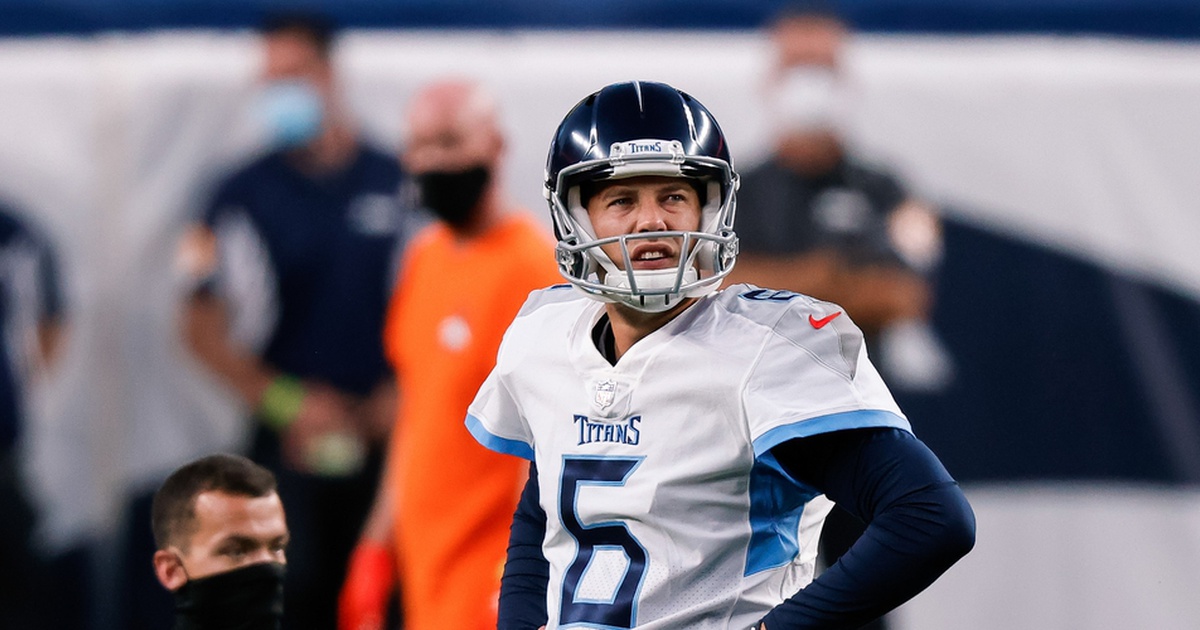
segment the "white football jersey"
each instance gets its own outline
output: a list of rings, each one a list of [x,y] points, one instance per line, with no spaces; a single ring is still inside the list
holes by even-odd
[[[864,351],[862,333],[837,306],[791,292],[737,285],[701,299],[662,328],[639,341],[613,366],[597,350],[591,334],[605,307],[565,285],[534,292],[505,335],[495,367],[468,410],[467,427],[487,447],[536,461],[541,505],[548,516],[543,549],[550,571],[547,596],[548,628],[728,629],[748,627],[813,579],[818,534],[831,503],[818,492],[790,479],[769,451],[785,440],[856,427],[910,427]]]

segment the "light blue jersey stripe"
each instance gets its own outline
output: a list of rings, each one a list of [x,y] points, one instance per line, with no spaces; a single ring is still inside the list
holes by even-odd
[[[748,576],[758,572],[782,566],[792,562],[801,551],[797,534],[801,517],[808,503],[820,493],[814,489],[795,482],[778,463],[769,451],[755,462],[750,478],[750,506],[749,519],[752,531],[747,553],[744,575]]]
[[[801,420],[787,425],[776,427],[753,441],[755,456],[760,458],[772,448],[791,439],[807,437],[842,430],[877,427],[882,428],[896,428],[911,432],[911,426],[905,418],[892,412],[883,410],[856,410]]]
[[[534,452],[530,444],[520,441],[499,437],[489,432],[478,418],[468,413],[465,423],[468,430],[471,434],[480,444],[493,451],[516,456],[530,461],[534,461]]]
[[[807,419],[772,429],[753,442],[756,460],[751,472],[750,489],[751,507],[749,517],[752,532],[746,560],[745,576],[784,565],[793,561],[801,551],[797,535],[798,525],[808,503],[819,494],[817,490],[795,481],[784,469],[770,451],[775,446],[791,439],[807,437],[841,430],[874,427],[890,427],[911,431],[908,421],[895,413],[881,410],[858,410]]]

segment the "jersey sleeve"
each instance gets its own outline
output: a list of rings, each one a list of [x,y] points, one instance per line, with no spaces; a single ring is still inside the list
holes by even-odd
[[[530,346],[522,331],[524,322],[522,317],[531,310],[535,310],[543,291],[533,291],[522,307],[516,318],[504,334],[497,354],[495,366],[481,385],[469,407],[466,419],[467,429],[480,444],[493,451],[517,456],[532,461],[534,460],[534,443],[532,433],[519,404],[510,381],[515,368],[527,359],[526,353]]]
[[[743,403],[756,457],[787,440],[847,429],[874,427],[891,427],[911,431],[910,426],[877,371],[868,358],[861,331],[840,307],[825,302],[796,300],[775,324],[747,377],[743,392]]]
[[[522,332],[527,326],[522,318],[558,296],[548,296],[544,288],[561,279],[553,260],[553,249],[550,242],[529,219],[521,219],[521,229],[509,233],[514,257],[510,262],[511,268],[507,274],[509,289],[497,301],[497,319],[512,322],[501,337],[495,366],[479,390],[468,410],[467,427],[478,441],[491,450],[533,460],[534,456],[532,433],[523,417],[505,375],[511,364],[518,363],[531,346],[530,341]],[[519,296],[528,291],[523,301]]]
[[[466,422],[467,429],[480,444],[493,451],[517,456],[532,461],[534,457],[533,442],[529,428],[523,420],[516,402],[514,398],[505,386],[497,371],[493,370],[480,388],[469,407]]]
[[[519,401],[533,396],[527,381],[522,381],[522,374],[527,375],[531,365],[543,366],[547,358],[543,353],[546,321],[542,309],[551,308],[563,302],[584,299],[566,285],[555,285],[530,292],[512,323],[504,333],[493,369],[479,389],[469,408],[465,424],[476,440],[491,450],[513,455],[534,461],[535,445],[528,419]]]

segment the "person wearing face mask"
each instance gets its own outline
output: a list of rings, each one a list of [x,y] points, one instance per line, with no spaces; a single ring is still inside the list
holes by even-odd
[[[777,54],[764,108],[777,130],[772,155],[743,175],[738,206],[739,258],[729,280],[787,289],[843,305],[863,331],[867,347],[898,396],[932,394],[945,387],[951,376],[952,362],[928,323],[933,295],[928,276],[935,268],[940,254],[940,222],[926,204],[913,198],[892,174],[858,159],[843,140],[852,99],[843,59],[849,28],[828,4],[817,1],[792,4],[768,28]],[[862,534],[864,525],[839,507],[831,512],[821,536],[821,561],[831,566]],[[863,628],[883,630],[887,621],[880,619]]]
[[[927,324],[934,294],[927,276],[935,270],[941,251],[940,222],[928,204],[913,197],[891,172],[859,159],[844,140],[853,96],[844,61],[848,27],[826,2],[812,1],[791,5],[768,28],[776,56],[764,108],[773,125],[775,144],[769,158],[744,174],[739,219],[741,258],[731,282],[751,282],[798,291],[844,305],[859,323],[889,382],[901,392],[936,393],[947,385],[952,376],[952,362]]]
[[[233,392],[248,411],[253,430],[252,457],[276,473],[298,541],[290,553],[285,628],[330,628],[336,624],[336,601],[346,563],[374,497],[395,405],[394,381],[380,342],[400,254],[419,221],[416,212],[398,197],[403,172],[396,158],[361,139],[339,96],[334,60],[335,34],[329,22],[315,15],[272,15],[262,32],[263,66],[260,95],[255,107],[272,142],[267,151],[225,177],[182,244],[180,260],[190,291],[180,330],[195,358]]]
[[[515,206],[502,187],[502,166],[505,144],[494,97],[476,82],[446,78],[422,87],[407,109],[407,140],[401,155],[421,203],[438,219],[417,235],[407,252],[389,313],[385,342],[397,375],[401,403],[388,456],[388,468],[373,514],[352,560],[341,597],[340,630],[381,629],[386,601],[398,575],[406,628],[495,629],[497,600],[510,518],[528,467],[480,447],[460,423],[471,399],[493,365],[503,332],[531,291],[562,281],[554,267],[550,237],[524,210]]]
[[[274,474],[244,457],[217,453],[191,462],[172,473],[154,495],[152,507],[152,529],[157,548],[153,556],[153,571],[160,584],[172,594],[175,601],[175,630],[279,630],[282,618],[286,551],[290,537]]]

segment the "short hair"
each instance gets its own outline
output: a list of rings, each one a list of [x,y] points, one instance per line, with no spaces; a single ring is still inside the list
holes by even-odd
[[[195,529],[195,500],[202,492],[217,491],[232,495],[255,498],[267,496],[277,491],[277,482],[274,473],[245,457],[228,454],[213,454],[188,463],[172,473],[154,495],[151,512],[151,525],[157,548],[165,549],[177,540],[190,535]]]
[[[259,33],[264,36],[269,36],[289,34],[299,36],[309,41],[314,47],[322,58],[328,60],[331,56],[332,50],[337,38],[337,27],[332,19],[322,14],[308,12],[292,11],[290,12],[276,12],[266,15],[261,22],[259,29]]]

